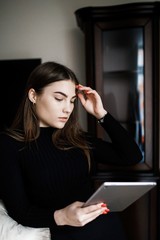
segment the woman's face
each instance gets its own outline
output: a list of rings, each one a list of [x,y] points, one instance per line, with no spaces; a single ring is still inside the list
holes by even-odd
[[[76,99],[76,91],[75,84],[73,81],[69,80],[61,80],[63,81],[58,81],[53,83],[49,85],[44,88],[42,94],[38,95],[34,92],[36,112],[39,119],[40,125],[40,127],[49,127],[49,126],[60,129],[64,127],[64,126],[68,120],[73,110],[74,106],[74,102]],[[29,90],[32,91],[32,89]],[[29,93],[32,94],[32,92]]]

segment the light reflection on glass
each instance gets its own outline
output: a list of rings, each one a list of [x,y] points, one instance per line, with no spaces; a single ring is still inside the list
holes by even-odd
[[[137,84],[137,88],[139,95],[139,105],[140,111],[139,118],[141,130],[141,135],[139,140],[139,144],[142,150],[144,151],[144,140],[145,142],[144,133],[144,76],[143,72],[144,62],[144,52],[142,48],[139,48],[138,51],[138,60],[137,58],[138,64],[138,75]]]

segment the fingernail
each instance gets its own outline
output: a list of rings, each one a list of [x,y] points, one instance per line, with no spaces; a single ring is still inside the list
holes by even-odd
[[[106,207],[106,204],[104,203],[100,205],[102,206],[100,207]]]
[[[102,214],[107,214],[109,212],[106,210],[104,210]]]
[[[109,209],[105,209],[102,214],[107,214],[110,210]]]

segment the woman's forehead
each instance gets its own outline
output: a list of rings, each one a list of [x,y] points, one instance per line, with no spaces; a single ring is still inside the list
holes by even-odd
[[[52,83],[47,86],[46,86],[44,90],[48,91],[57,92],[63,92],[67,94],[67,93],[70,94],[75,94],[76,88],[76,84],[71,80],[59,80],[61,81],[57,81]]]

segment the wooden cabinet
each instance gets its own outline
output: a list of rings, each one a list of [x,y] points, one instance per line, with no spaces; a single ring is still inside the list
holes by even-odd
[[[158,231],[159,217],[158,191],[159,187],[160,165],[160,85],[160,23],[160,2],[139,2],[134,3],[100,7],[86,7],[76,10],[75,15],[77,20],[77,24],[84,33],[85,43],[86,69],[86,74],[87,84],[98,91],[102,97],[106,108],[124,127],[130,131],[143,153],[143,159],[141,163],[131,167],[123,167],[99,165],[97,173],[94,179],[97,185],[102,181],[107,180],[135,180],[139,181],[152,180],[157,180],[157,187],[136,202],[124,212],[122,214],[122,220],[126,226],[128,237],[129,240],[157,240],[160,236]],[[88,130],[99,137],[108,138],[103,132],[93,117],[88,115]],[[130,223],[126,220],[130,217]],[[135,234],[135,226],[138,230]]]

